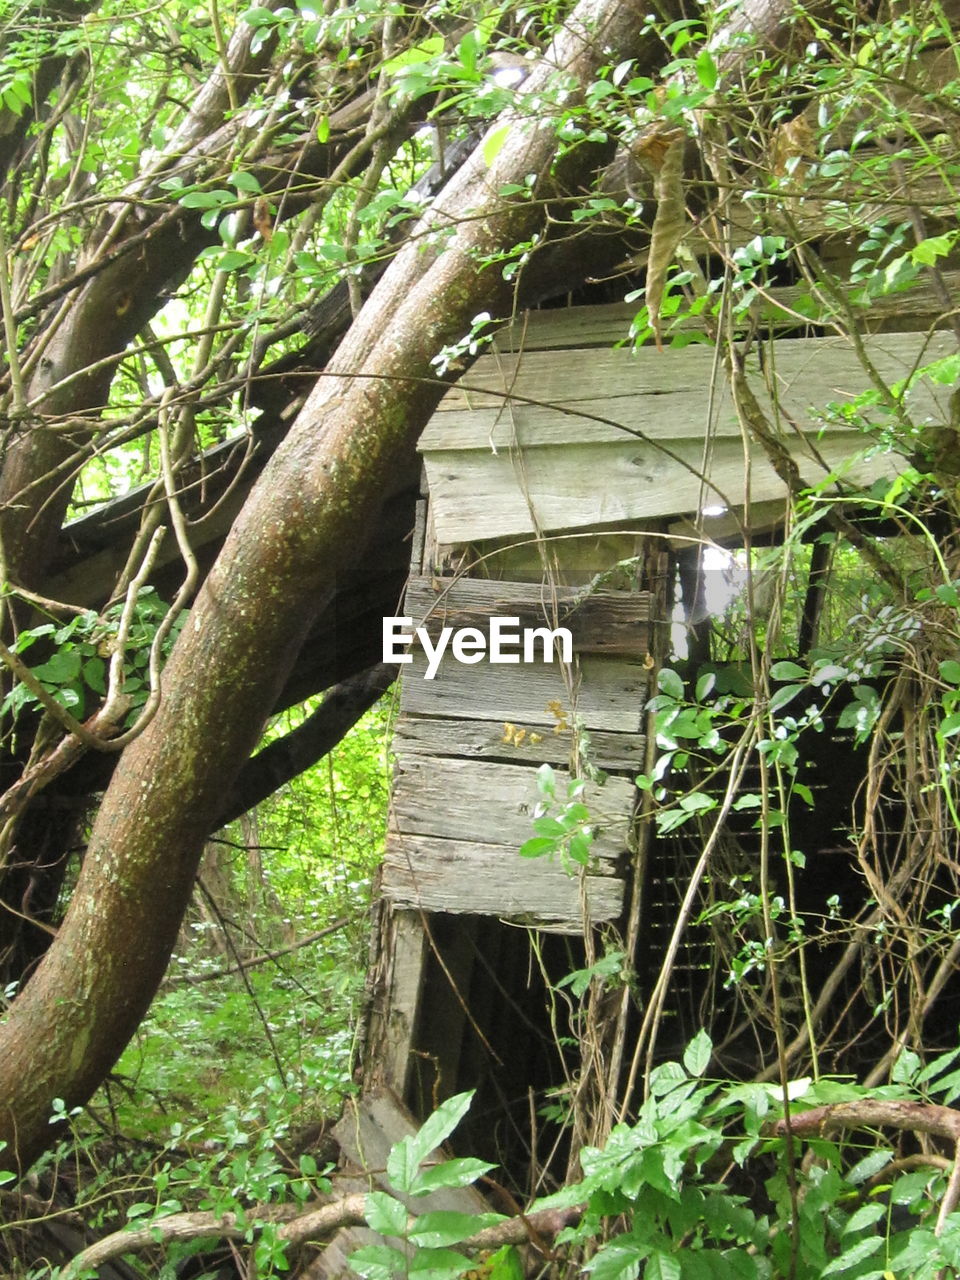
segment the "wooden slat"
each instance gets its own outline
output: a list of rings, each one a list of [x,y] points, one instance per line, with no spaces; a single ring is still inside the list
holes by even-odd
[[[426,460],[431,482],[433,520],[443,543],[529,535],[541,531],[606,526],[614,528],[697,511],[712,504],[747,508],[745,457],[740,442],[727,439],[714,443],[706,467],[711,483],[700,482],[704,448],[702,441],[670,442],[674,457],[638,443],[565,446],[531,449],[523,454],[522,476],[518,476],[513,458],[503,453],[497,456],[470,451],[429,454]],[[846,465],[851,456],[866,445],[866,437],[853,433],[833,433],[815,442],[825,466],[792,448],[805,484],[820,482],[834,468],[841,468],[845,482],[865,486],[880,478],[892,478],[898,459],[888,454]],[[785,496],[785,487],[758,445],[750,449],[749,495],[751,504],[769,502]]]
[[[491,915],[521,923],[565,925],[571,933],[582,929],[581,885],[577,877],[569,875],[559,864],[542,859],[520,859],[514,847],[418,835],[401,837],[394,835],[388,837],[383,873],[383,891],[395,904],[433,912]],[[584,878],[591,921],[597,922],[617,918],[622,910],[624,883],[613,876],[589,875]]]
[[[399,1097],[406,1097],[410,1057],[427,951],[426,936],[418,913],[384,908],[382,924],[385,934],[382,940],[381,968],[371,1020],[371,1043],[373,1050],[364,1078],[366,1088],[387,1086]]]
[[[466,720],[400,715],[394,731],[394,749],[399,755],[454,756],[474,760],[483,759],[539,765],[544,762],[559,766],[568,765],[573,744],[570,732],[557,733],[549,730],[531,741],[531,726],[513,723],[527,732],[518,746],[505,739],[504,722]],[[635,773],[642,769],[645,756],[645,737],[638,733],[619,733],[596,730],[590,733],[586,754],[590,763],[604,770],[623,770]]]
[[[405,840],[415,835],[438,837],[455,842],[461,839],[506,847],[506,872],[524,871],[530,864],[517,857],[516,849],[534,834],[532,822],[539,799],[535,768],[487,761],[411,756],[398,759],[391,803],[390,830]],[[637,788],[627,779],[611,776],[602,787],[588,781],[583,794],[596,834],[592,849],[598,859],[615,860],[625,851]],[[565,771],[557,770],[557,797],[565,796],[568,776]]]
[[[582,675],[572,697],[566,683],[564,667],[560,663],[511,666],[490,664],[464,665],[452,660],[444,662],[433,681],[424,679],[427,664],[423,652],[416,646],[412,652],[412,663],[402,668],[401,710],[410,714],[519,724],[546,735],[552,732],[557,722],[547,707],[554,700],[567,710],[571,725],[578,719],[586,729],[633,733],[641,730],[643,708],[649,696],[649,673],[642,663],[586,655],[576,663]]]
[[[495,334],[494,347],[502,353],[551,349],[601,347],[628,340],[629,325],[641,308],[641,303],[621,303],[557,308],[522,313]],[[918,280],[907,292],[870,298],[861,308],[854,308],[862,317],[865,331],[870,332],[891,319],[901,322],[910,316],[928,321],[943,311],[933,283]],[[809,306],[809,290],[802,286],[771,287],[752,309],[742,318],[744,327],[760,321],[763,326],[795,327],[802,322],[794,309],[802,297]],[[665,332],[703,330],[703,318],[694,317],[685,321],[668,321]],[[960,294],[960,272],[944,272],[946,288],[953,295]],[[816,317],[804,316],[808,323],[816,323]]]
[[[405,615],[412,617],[414,626],[424,625],[434,642],[443,627],[476,627],[486,632],[491,616],[518,617],[518,630],[545,626],[551,629],[560,626],[570,629],[575,651],[643,657],[649,650],[650,593],[580,589],[462,577],[452,580],[413,576],[408,583],[404,604]]]
[[[491,449],[491,444],[506,448],[514,442],[514,428],[526,425],[519,442],[525,446],[579,442],[586,423],[559,413],[553,426],[519,401],[506,413],[504,406],[511,396],[526,398],[535,406],[579,408],[644,432],[651,438],[702,438],[709,433],[741,434],[722,376],[715,378],[716,351],[708,346],[690,346],[680,350],[641,350],[537,351],[481,357],[446,396],[420,439],[421,452],[454,448]],[[763,359],[784,414],[811,427],[810,406],[822,411],[829,402],[846,403],[871,386],[851,344],[844,338],[781,339],[763,349]],[[889,383],[908,376],[915,367],[956,351],[954,334],[891,333],[865,336],[865,348],[880,377]],[[919,385],[909,403],[915,415],[942,411],[949,398],[949,389]],[[755,352],[745,363],[759,400],[765,401],[759,355]],[[618,428],[597,426],[598,440],[619,438]],[[479,409],[493,409],[493,416],[476,417]],[[447,415],[464,410],[471,412],[449,420]]]

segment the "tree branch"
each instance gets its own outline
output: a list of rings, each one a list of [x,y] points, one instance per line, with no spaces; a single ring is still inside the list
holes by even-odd
[[[140,1252],[153,1246],[208,1236],[226,1240],[248,1240],[251,1229],[258,1233],[263,1226],[281,1223],[276,1236],[286,1244],[294,1246],[328,1236],[340,1228],[365,1225],[366,1194],[357,1193],[331,1203],[312,1206],[304,1212],[304,1206],[287,1204],[258,1206],[243,1214],[202,1212],[176,1214],[154,1220],[147,1226],[115,1232],[77,1254],[62,1272],[62,1280],[71,1280],[83,1272],[124,1254]],[[565,1209],[551,1209],[507,1219],[462,1241],[458,1248],[474,1251],[495,1249],[508,1244],[523,1244],[536,1237],[550,1238],[579,1219],[584,1209],[579,1206]]]
[[[398,673],[397,666],[381,663],[339,683],[329,690],[319,708],[294,730],[271,743],[248,762],[241,771],[213,827],[217,829],[239,817],[313,764],[337,745],[346,733],[394,682]]]

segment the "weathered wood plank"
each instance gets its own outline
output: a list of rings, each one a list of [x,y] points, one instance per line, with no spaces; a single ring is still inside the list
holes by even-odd
[[[371,1016],[370,1044],[372,1051],[368,1059],[365,1080],[366,1089],[388,1087],[399,1097],[406,1096],[410,1057],[426,956],[426,939],[419,913],[385,908],[379,967],[375,988],[377,993]]]
[[[505,847],[506,873],[524,872],[529,864],[517,858],[516,849],[535,833],[531,825],[539,799],[535,768],[486,761],[413,756],[398,758],[391,803],[389,829],[405,840],[415,835],[435,836],[455,842],[462,839]],[[592,849],[599,859],[617,859],[625,849],[637,791],[631,780],[610,776],[602,787],[588,781],[582,796],[596,833]],[[557,795],[564,796],[569,775],[564,770],[557,770]]]
[[[487,629],[491,617],[517,617],[517,629],[567,627],[572,633],[574,651],[643,657],[649,650],[650,593],[600,590],[589,592],[574,588],[461,577],[451,580],[415,576],[409,580],[404,602],[405,615],[413,618],[413,626],[424,626],[434,642],[443,627]]]
[[[491,915],[517,922],[568,926],[570,932],[579,932],[582,927],[581,884],[579,878],[570,876],[561,866],[543,859],[523,860],[512,847],[421,835],[388,836],[383,873],[383,893],[397,904],[432,912]],[[617,918],[622,910],[624,885],[617,877],[591,874],[582,879],[591,921],[598,922]]]
[[[641,530],[635,528],[627,532],[577,531],[569,535],[562,534],[506,540],[498,545],[487,543],[466,557],[462,572],[501,581],[536,584],[539,589],[548,581],[582,590],[599,586],[616,591],[634,591],[648,545]]]
[[[379,1090],[365,1095],[358,1100],[348,1100],[344,1114],[332,1131],[343,1153],[354,1166],[368,1174],[372,1183],[390,1191],[414,1213],[445,1211],[472,1213],[488,1211],[489,1205],[475,1187],[442,1188],[427,1195],[414,1198],[403,1195],[388,1183],[385,1171],[390,1148],[403,1138],[416,1132],[420,1126],[389,1090]],[[424,1163],[438,1163],[450,1156],[441,1149],[436,1149]]]
[[[422,650],[414,646],[411,664],[404,666],[400,709],[411,714],[512,723],[530,727],[544,734],[552,732],[557,721],[547,705],[555,700],[566,710],[571,724],[579,720],[586,729],[633,733],[640,732],[644,706],[649,697],[649,672],[642,663],[586,655],[574,663],[581,674],[572,692],[567,685],[565,667],[558,663],[514,666],[483,663],[468,666],[452,660],[444,662],[433,681],[424,679],[427,663]]]
[[[332,1131],[346,1160],[355,1169],[353,1176],[336,1175],[336,1188],[340,1195],[380,1188],[398,1196],[413,1214],[441,1210],[472,1214],[489,1211],[490,1205],[476,1188],[444,1189],[415,1199],[401,1195],[389,1183],[385,1174],[387,1156],[392,1145],[403,1138],[416,1132],[419,1126],[390,1090],[377,1089],[347,1102],[344,1113]],[[401,1241],[383,1237],[361,1226],[339,1230],[315,1260],[299,1273],[306,1280],[341,1280],[351,1274],[348,1257],[361,1246],[387,1243],[401,1248]],[[449,1157],[438,1149],[429,1158],[433,1163]]]
[[[578,442],[585,436],[597,442],[622,438],[624,432],[556,411],[556,407],[582,410],[645,433],[650,439],[704,438],[708,433],[740,436],[739,425],[724,381],[715,386],[715,353],[712,347],[692,346],[679,350],[644,350],[535,351],[481,357],[447,394],[421,437],[420,450],[427,454],[436,449],[507,449],[518,440],[523,447]],[[775,385],[782,416],[809,427],[821,425],[811,418],[810,407],[821,412],[830,402],[845,404],[870,387],[869,379],[850,343],[844,338],[781,339],[764,347],[762,360]],[[956,340],[952,334],[889,333],[865,336],[865,348],[879,376],[889,383],[907,377],[917,366],[955,352]],[[949,388],[919,384],[907,399],[912,411],[921,421],[926,414],[943,412],[949,399]],[[753,353],[745,363],[760,402],[769,410],[759,353]]]
[[[495,349],[502,353],[550,349],[600,347],[627,340],[630,324],[640,309],[640,303],[620,303],[526,311],[496,333],[494,340]],[[932,283],[917,281],[908,292],[869,298],[858,310],[867,333],[892,319],[902,322],[909,317],[929,319],[940,314],[942,307]],[[764,326],[795,327],[804,320],[812,324],[817,322],[817,315],[799,318],[795,310],[798,301],[809,298],[809,290],[799,285],[768,288],[769,303],[761,301],[743,319],[744,326],[753,325],[758,318]],[[666,332],[703,330],[703,319],[696,317],[686,321],[668,323]],[[960,295],[960,272],[944,272],[947,289],[953,295]],[[829,316],[824,312],[821,319],[828,322]]]
[[[427,454],[434,522],[442,541],[449,543],[531,534],[535,532],[606,525],[612,528],[692,512],[717,504],[737,509],[785,497],[785,486],[758,445],[750,447],[749,504],[743,448],[739,441],[718,439],[709,450],[708,482],[701,481],[704,441],[671,442],[673,457],[640,442],[529,449],[524,453],[522,483],[510,457],[470,451]],[[820,462],[791,447],[805,484],[812,485],[839,467],[846,482],[866,486],[878,478],[891,477],[898,461],[890,454],[846,464],[867,443],[864,437],[852,432],[832,433],[815,441]]]
[[[570,732],[557,733],[550,730],[531,741],[531,726],[512,722],[515,730],[526,731],[518,745],[515,733],[505,732],[505,722],[418,717],[403,714],[398,718],[394,732],[394,748],[399,755],[456,756],[466,759],[485,759],[538,765],[544,762],[557,766],[569,765],[572,741]],[[590,733],[587,757],[591,764],[605,770],[640,771],[646,754],[644,734],[620,733],[595,730]]]

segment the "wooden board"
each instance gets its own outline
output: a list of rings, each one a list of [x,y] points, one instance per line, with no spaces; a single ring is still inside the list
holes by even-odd
[[[651,598],[648,592],[605,591],[461,577],[451,580],[415,576],[409,580],[404,602],[404,614],[413,618],[413,626],[423,625],[434,642],[442,627],[475,627],[486,631],[491,616],[516,617],[518,629],[561,626],[571,629],[575,651],[644,657],[649,650],[649,626]]]
[[[413,662],[402,669],[401,711],[411,714],[512,723],[545,734],[552,733],[557,722],[548,709],[549,702],[557,701],[567,710],[571,725],[578,719],[588,731],[599,730],[636,733],[641,729],[645,704],[649,697],[649,670],[641,663],[587,655],[577,661],[578,681],[573,692],[567,687],[565,667],[559,663],[516,666],[465,665],[452,661],[444,662],[433,680],[424,680],[427,664],[423,652],[416,646],[412,652]]]
[[[336,1177],[336,1189],[340,1194],[377,1189],[387,1190],[405,1203],[411,1213],[442,1211],[476,1214],[489,1211],[490,1206],[475,1186],[453,1189],[442,1189],[417,1199],[400,1195],[388,1183],[385,1172],[387,1157],[392,1146],[403,1138],[416,1132],[419,1126],[390,1090],[376,1090],[357,1100],[349,1099],[343,1115],[332,1131],[346,1161],[355,1171],[354,1176]],[[400,1242],[392,1238],[387,1240],[362,1226],[339,1230],[316,1259],[299,1272],[303,1280],[339,1280],[356,1274],[349,1269],[347,1260],[355,1250],[365,1245],[389,1243],[399,1248]],[[428,1158],[434,1163],[447,1157],[445,1152],[437,1150]]]
[[[387,1158],[392,1147],[403,1138],[416,1132],[420,1126],[389,1090],[378,1090],[355,1100],[348,1100],[343,1115],[332,1131],[345,1157],[355,1168],[368,1174],[371,1184],[390,1191],[414,1213],[445,1211],[476,1213],[489,1211],[489,1204],[475,1187],[441,1188],[427,1195],[414,1198],[403,1195],[389,1185],[385,1172]],[[441,1149],[436,1149],[424,1163],[437,1163],[450,1157]]]
[[[405,1097],[410,1066],[410,1057],[426,957],[427,941],[419,913],[394,909],[387,903],[379,908],[379,950],[372,978],[373,999],[370,1006],[370,1018],[364,1058],[364,1090],[388,1088],[399,1097]]]
[[[679,350],[597,350],[537,351],[480,357],[445,397],[421,438],[421,452],[447,448],[490,448],[488,420],[477,420],[468,440],[463,435],[471,418],[448,419],[446,415],[464,410],[501,409],[510,397],[518,399],[511,412],[516,416],[524,398],[532,405],[584,407],[584,402],[615,404],[623,414],[637,397],[641,412],[626,426],[641,426],[650,434],[703,436],[709,421],[707,396],[716,380],[715,395],[727,396],[724,374],[716,375],[716,352],[711,346],[695,345]],[[809,406],[822,410],[830,402],[846,403],[871,385],[850,343],[844,338],[780,339],[746,358],[746,371],[763,403],[764,367],[777,389],[779,400],[797,421],[809,420]],[[864,337],[865,348],[880,377],[889,383],[905,377],[915,368],[956,351],[954,334],[891,333]],[[925,384],[913,391],[915,412],[922,415],[936,400],[942,407],[949,400],[949,388],[932,388]],[[557,436],[541,440],[528,434],[522,444],[576,442],[577,419],[564,426],[561,418]],[[719,414],[718,430],[739,436],[739,427],[731,405]],[[512,443],[510,415],[503,416],[495,442]],[[621,421],[619,415],[598,410],[601,415]]]
[[[388,836],[383,872],[383,891],[396,905],[414,907],[431,912],[491,915],[523,924],[561,926],[563,931],[579,933],[583,928],[580,878],[568,874],[558,863],[544,859],[520,859],[516,847],[418,835],[393,836]],[[622,913],[624,882],[612,875],[591,874],[583,878],[590,918],[595,923],[617,918]]]
[[[741,508],[783,497],[785,488],[758,445],[750,447],[751,475],[747,493],[741,428],[724,379],[715,375],[713,349],[693,346],[680,351],[546,350],[482,357],[460,385],[450,391],[421,439],[430,489],[433,527],[441,544],[600,526],[616,527],[665,516],[680,516],[714,504]],[[814,484],[870,445],[871,437],[826,416],[829,405],[845,406],[870,386],[851,345],[839,338],[782,339],[764,347],[765,372],[761,373],[754,355],[751,381],[760,402],[798,463],[805,484]],[[887,384],[905,378],[919,365],[952,353],[954,335],[898,333],[867,336],[866,351]],[[948,420],[951,388],[922,381],[907,396],[908,409],[917,423]],[[899,460],[888,456],[862,460],[842,473],[851,484],[864,485],[893,473]],[[764,389],[765,376],[776,390],[777,409]],[[867,414],[877,426],[886,420],[878,408]]]
[[[528,727],[520,742],[516,744],[516,733],[505,728],[505,722],[400,715],[394,731],[394,749],[399,755],[452,756],[475,760],[485,759],[538,765],[544,762],[557,766],[568,765],[573,744],[570,732],[541,732],[537,741]],[[634,775],[643,768],[645,756],[645,736],[639,733],[621,733],[595,730],[590,733],[586,756],[592,764],[604,770],[622,770]],[[526,727],[512,722],[516,731]]]
[[[503,452],[497,456],[470,451],[431,454],[425,457],[431,485],[433,518],[440,540],[447,543],[527,535],[540,531],[606,526],[615,528],[718,506],[741,509],[785,497],[785,486],[758,445],[750,448],[749,501],[743,448],[738,440],[717,440],[705,467],[711,482],[700,481],[704,450],[702,441],[670,442],[673,457],[636,442],[531,449],[523,454],[523,477],[518,477],[513,458]],[[823,463],[797,458],[804,484],[813,486],[867,444],[864,436],[837,432],[815,443]],[[898,459],[887,455],[859,461],[842,472],[848,484],[867,486],[876,479],[892,478]]]
[[[535,768],[480,760],[411,756],[398,759],[391,803],[390,831],[402,839],[421,834],[453,841],[464,840],[507,847],[511,871],[515,862],[522,870],[531,864],[516,857],[516,849],[535,834],[531,825],[539,799]],[[583,797],[597,832],[592,848],[599,859],[617,859],[625,850],[637,790],[631,780],[611,776],[602,787],[588,781]],[[566,771],[557,770],[557,797],[565,796],[568,778]]]
[[[522,313],[495,334],[494,346],[500,353],[549,349],[605,347],[628,340],[630,324],[642,307],[640,302],[554,308]],[[917,280],[908,292],[870,298],[868,304],[854,310],[862,317],[864,332],[872,332],[891,319],[905,327],[903,320],[915,316],[927,330],[931,317],[939,315],[943,308],[932,283]],[[809,298],[809,290],[799,286],[770,287],[766,292],[769,303],[758,298],[758,305],[742,317],[744,328],[759,319],[764,326],[797,327],[796,303],[802,298]],[[703,330],[703,318],[694,317],[686,321],[669,321],[665,332]],[[960,294],[960,272],[944,272],[946,287],[952,295]]]

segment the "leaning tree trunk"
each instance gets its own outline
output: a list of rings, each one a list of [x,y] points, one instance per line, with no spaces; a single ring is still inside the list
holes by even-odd
[[[396,468],[442,394],[430,362],[444,345],[460,337],[480,311],[503,312],[511,293],[497,266],[479,267],[484,258],[527,238],[537,226],[537,204],[502,199],[500,187],[550,170],[557,144],[554,121],[520,122],[491,167],[477,152],[441,196],[428,218],[434,227],[457,227],[430,255],[417,233],[387,271],[246,504],[207,580],[165,670],[160,710],[142,735],[128,747],[102,804],[69,911],[51,948],[0,1029],[0,1136],[10,1145],[0,1158],[23,1169],[49,1141],[51,1101],[60,1096],[70,1107],[89,1098],[133,1033],[162,978],[193,883],[203,840],[229,779],[248,755],[319,606],[352,555]],[[638,42],[633,7],[614,0],[583,0],[530,89],[545,87],[556,65],[585,86],[601,61],[636,55]]]
[[[543,229],[543,202],[556,194],[555,172],[569,185],[588,178],[605,153],[585,144],[557,161],[556,121],[549,114],[539,120],[516,120],[503,147],[489,166],[481,148],[452,181],[386,272],[248,500],[206,582],[164,672],[161,708],[145,732],[126,749],[102,804],[68,913],[52,946],[0,1028],[0,1136],[8,1145],[0,1157],[10,1168],[25,1168],[52,1138],[48,1119],[54,1097],[73,1107],[90,1096],[137,1027],[164,973],[192,887],[203,843],[229,782],[246,759],[310,625],[341,571],[348,571],[384,492],[443,392],[431,363],[443,346],[463,336],[479,313],[506,314],[514,297],[498,266],[481,264]],[[581,0],[526,87],[529,98],[548,93],[554,74],[584,90],[600,66],[636,57],[640,69],[654,66],[654,38],[639,36],[636,8],[625,0]],[[767,19],[793,10],[787,0],[744,6],[769,31]],[[534,199],[500,196],[500,190],[539,174]]]

